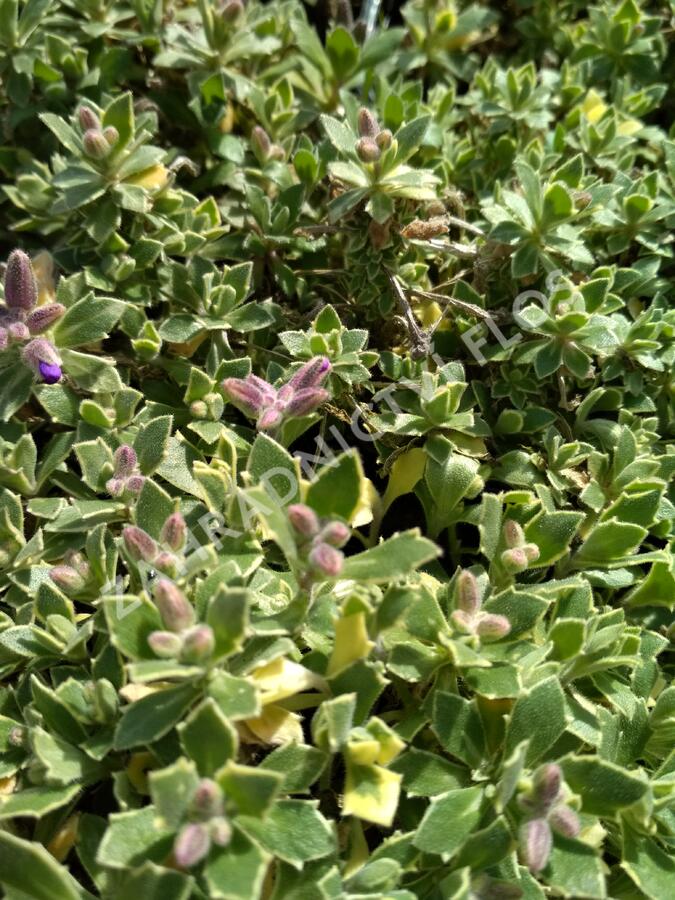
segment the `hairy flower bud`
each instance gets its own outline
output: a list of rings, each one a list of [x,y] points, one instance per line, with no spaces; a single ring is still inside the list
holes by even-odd
[[[202,624],[194,627],[183,633],[183,649],[181,657],[184,662],[195,663],[203,662],[209,659],[213,653],[215,646],[215,640],[212,628],[208,625]]]
[[[525,571],[528,566],[528,558],[525,552],[522,548],[512,548],[504,551],[501,555],[501,561],[504,567],[509,573],[516,574]]]
[[[30,312],[26,319],[26,326],[31,334],[39,334],[51,327],[66,311],[65,306],[59,303],[52,303],[37,308]]]
[[[7,262],[4,279],[4,288],[5,302],[8,308],[27,311],[33,309],[37,303],[38,296],[37,285],[32,265],[29,257],[23,250],[15,249],[10,255]]]
[[[83,136],[83,146],[85,154],[89,157],[96,160],[103,160],[110,152],[110,145],[100,130],[94,129],[88,129]]]
[[[540,552],[539,548],[536,544],[532,543],[527,543],[521,548],[528,560],[528,562],[534,562],[539,558]]]
[[[38,337],[32,340],[24,347],[22,354],[24,361],[45,383],[50,384],[56,383],[61,377],[60,359],[54,346],[46,338]]]
[[[66,565],[60,565],[52,568],[49,573],[50,579],[67,593],[80,591],[84,586],[85,581],[81,574],[73,567]]]
[[[194,620],[194,610],[181,590],[169,579],[161,578],[156,583],[154,587],[154,597],[163,622],[167,629],[174,632],[179,632],[191,626]]]
[[[454,626],[461,632],[465,634],[470,634],[474,632],[475,624],[473,617],[463,609],[456,609],[451,612],[450,618]]]
[[[221,387],[227,399],[240,410],[250,417],[258,416],[270,400],[277,396],[273,386],[254,376],[249,376],[245,379],[227,378],[221,383]],[[262,382],[265,386],[264,388],[257,382]]]
[[[503,535],[506,546],[511,549],[516,548],[520,548],[525,542],[525,536],[522,527],[515,520],[507,519],[503,525]]]
[[[261,431],[271,431],[275,429],[281,424],[283,417],[283,411],[275,407],[268,407],[262,412],[257,421],[257,428]]]
[[[179,635],[169,631],[158,630],[151,632],[148,636],[148,645],[157,657],[163,658],[176,659],[181,653],[183,642]]]
[[[208,854],[210,847],[210,838],[208,828],[202,823],[191,823],[184,826],[179,833],[174,844],[174,858],[177,865],[182,868],[189,868],[197,864]]]
[[[287,516],[293,528],[301,535],[308,538],[313,537],[319,532],[319,520],[315,513],[311,508],[304,504],[291,504],[287,510]]]
[[[108,126],[102,130],[103,136],[110,147],[113,147],[118,142],[119,138],[119,133],[117,129],[113,126]]]
[[[479,611],[481,604],[478,582],[474,574],[468,570],[462,570],[457,577],[457,608],[464,611],[472,617]]]
[[[189,809],[190,815],[203,821],[209,820],[213,817],[222,815],[224,803],[223,794],[219,785],[211,779],[207,778],[202,778],[194,792],[191,799]]]
[[[357,123],[359,136],[363,138],[376,138],[380,130],[379,126],[375,117],[367,108],[361,107],[358,112]]]
[[[113,463],[115,475],[122,478],[127,477],[133,473],[138,463],[136,452],[130,445],[124,444],[117,448],[113,456]]]
[[[537,803],[542,812],[547,812],[553,805],[559,796],[561,787],[562,775],[560,768],[557,764],[550,763],[543,765],[537,769],[534,776],[532,792]]]
[[[135,495],[140,492],[145,482],[145,476],[138,474],[133,474],[126,479],[126,490]]]
[[[185,543],[187,534],[187,526],[184,518],[180,512],[176,511],[169,516],[165,521],[162,527],[160,538],[161,542],[169,547],[172,551],[180,551],[183,547]]]
[[[78,121],[83,131],[94,130],[100,130],[101,126],[100,120],[97,114],[88,106],[83,105],[78,108]]]
[[[286,385],[291,388],[294,393],[308,388],[315,388],[321,386],[331,369],[331,364],[329,358],[322,356],[318,356],[313,358],[296,371]]]
[[[251,143],[255,154],[259,161],[263,162],[269,160],[272,148],[272,143],[267,132],[263,127],[257,125],[252,129],[251,136]]]
[[[309,555],[309,561],[313,568],[314,568],[328,577],[334,577],[338,575],[342,568],[344,557],[340,551],[326,543],[318,543],[312,550]]]
[[[322,388],[306,388],[296,392],[292,399],[286,404],[286,411],[289,416],[295,417],[299,417],[307,415],[313,412],[327,400],[329,399],[329,395],[328,391]]]
[[[550,828],[545,819],[537,818],[524,823],[520,830],[519,840],[521,855],[524,863],[533,875],[539,872],[546,866],[552,847],[552,836]]]
[[[232,829],[230,824],[224,816],[219,816],[214,818],[210,821],[208,826],[210,835],[212,840],[217,846],[224,847],[230,843],[232,835]]]
[[[178,561],[175,555],[167,551],[160,551],[153,561],[153,564],[156,569],[169,577],[175,577],[178,567]]]
[[[564,836],[569,838],[573,838],[577,836],[580,830],[580,824],[579,819],[575,811],[568,807],[561,804],[553,808],[548,816],[548,821],[550,825],[555,831]]]
[[[380,159],[381,151],[374,138],[368,137],[362,137],[357,141],[355,149],[358,156],[361,161],[367,163],[371,163]]]
[[[153,539],[143,530],[135,526],[128,526],[123,529],[122,535],[125,546],[129,554],[134,560],[139,561],[152,562],[157,555],[158,551],[157,545]]]
[[[6,349],[9,342],[7,330],[4,327],[0,326],[0,352]]]
[[[330,522],[325,525],[320,534],[320,540],[333,546],[339,548],[345,545],[348,541],[351,534],[350,530],[346,524],[336,520]]]
[[[482,613],[476,625],[476,632],[481,639],[485,641],[494,641],[499,640],[509,634],[511,630],[511,625],[508,619],[503,615],[487,613]]]
[[[234,23],[242,14],[244,10],[244,6],[241,0],[230,0],[222,7],[221,15],[224,21],[230,23]]]
[[[382,151],[389,149],[391,146],[393,140],[393,136],[392,132],[388,129],[384,129],[378,133],[375,139],[378,146]]]
[[[9,323],[7,330],[9,340],[13,343],[21,343],[25,341],[31,336],[26,323],[19,321]]]

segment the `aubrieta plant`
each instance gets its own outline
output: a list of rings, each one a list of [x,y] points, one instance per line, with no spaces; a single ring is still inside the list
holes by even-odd
[[[675,884],[675,533],[675,270],[672,234],[675,226],[675,4],[650,0],[407,1],[199,0],[195,3],[70,0],[0,0],[0,750],[0,892],[10,900],[125,900],[139,896],[197,900],[668,900]]]

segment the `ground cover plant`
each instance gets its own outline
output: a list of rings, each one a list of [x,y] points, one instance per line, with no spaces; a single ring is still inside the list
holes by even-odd
[[[673,117],[675,7],[672,2],[408,0],[406,4],[305,4],[297,0],[0,0],[0,213],[0,884],[8,900],[148,897],[288,900],[601,898],[666,900],[675,885],[675,746],[673,506],[675,133]]]

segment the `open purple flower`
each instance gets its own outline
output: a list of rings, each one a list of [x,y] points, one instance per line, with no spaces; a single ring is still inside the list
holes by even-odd
[[[60,366],[56,364],[52,364],[43,361],[38,364],[38,369],[43,381],[47,384],[54,384],[58,382],[62,376],[62,372]]]
[[[24,361],[45,384],[56,384],[62,376],[61,361],[55,348],[51,342],[45,338],[40,337],[32,339],[23,349],[22,354]]]

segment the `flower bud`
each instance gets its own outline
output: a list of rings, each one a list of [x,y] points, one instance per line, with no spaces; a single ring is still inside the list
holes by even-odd
[[[474,574],[468,570],[462,570],[457,577],[457,608],[466,612],[468,615],[473,616],[479,611],[481,604],[478,582]]]
[[[476,626],[476,632],[483,641],[494,641],[499,640],[509,634],[511,630],[511,625],[509,621],[505,616],[497,614],[483,613],[480,617]]]
[[[512,548],[504,551],[501,555],[501,562],[505,569],[510,573],[515,574],[526,570],[528,566],[528,559],[526,554],[522,548]]]
[[[320,540],[333,546],[339,548],[345,545],[348,541],[351,535],[350,530],[347,525],[339,521],[331,521],[321,531],[320,536]]]
[[[230,843],[232,835],[232,828],[226,817],[220,816],[211,820],[208,826],[210,835],[212,840],[217,846],[224,847]]]
[[[243,14],[244,6],[241,0],[229,0],[222,9],[221,14],[223,20],[229,23],[233,23]]]
[[[107,679],[103,678],[96,681],[94,688],[94,699],[100,721],[107,722],[111,721],[116,718],[119,707],[119,701],[117,693],[113,684]]]
[[[180,632],[193,624],[194,618],[194,610],[181,590],[169,579],[163,578],[158,580],[154,587],[154,597],[163,622],[167,629],[174,632]]]
[[[319,520],[315,513],[311,508],[304,504],[291,504],[287,510],[287,516],[292,526],[298,533],[304,537],[313,537],[319,532]]]
[[[520,847],[522,860],[532,874],[540,872],[546,865],[552,848],[552,836],[550,828],[545,819],[537,818],[524,823],[520,830]]]
[[[161,658],[177,659],[180,656],[183,644],[181,637],[177,634],[167,631],[156,630],[150,633],[148,637],[148,644],[155,655]]]
[[[100,160],[104,159],[110,152],[110,145],[104,136],[102,132],[96,129],[88,129],[83,136],[83,146],[85,154],[93,159]]]
[[[178,569],[178,561],[175,555],[167,551],[160,551],[153,561],[154,567],[161,572],[171,578],[175,577]]]
[[[8,338],[13,343],[20,343],[26,341],[30,336],[30,335],[27,325],[23,322],[17,321],[15,322],[11,322],[7,327]]]
[[[579,819],[575,811],[568,807],[561,804],[555,807],[548,815],[548,821],[550,825],[555,831],[564,836],[569,838],[573,838],[577,836],[580,830],[580,824]]]
[[[103,136],[110,147],[113,147],[118,142],[119,138],[119,133],[117,129],[113,126],[108,126],[102,130]]]
[[[117,448],[113,456],[113,463],[115,475],[122,478],[127,477],[133,473],[138,464],[136,452],[130,445],[124,444]]]
[[[371,163],[380,159],[381,151],[374,138],[368,137],[361,137],[356,144],[356,153],[361,161],[367,163]]]
[[[37,284],[29,256],[23,250],[15,249],[8,258],[4,279],[4,288],[5,302],[8,308],[28,311],[36,306],[38,297]]]
[[[560,793],[562,775],[559,765],[551,763],[543,765],[538,768],[534,776],[532,792],[542,812],[547,812],[553,805],[557,799]]]
[[[324,388],[307,388],[296,392],[294,396],[287,404],[286,411],[289,416],[295,417],[299,417],[307,415],[313,412],[320,406],[329,399],[330,395]]]
[[[342,568],[344,557],[341,552],[328,544],[324,543],[318,543],[311,551],[309,557],[309,561],[312,567],[328,577],[334,577],[338,575]]]
[[[252,129],[251,136],[251,143],[255,154],[259,161],[263,162],[269,160],[272,148],[272,143],[265,129],[258,125]]]
[[[80,126],[83,131],[94,130],[100,130],[101,124],[99,117],[90,107],[83,105],[78,109],[78,118]]]
[[[192,417],[196,419],[204,419],[208,418],[209,412],[206,403],[202,400],[195,400],[190,405],[189,410]]]
[[[125,546],[129,554],[134,560],[138,561],[153,562],[158,552],[157,543],[143,530],[135,526],[128,526],[123,529],[122,535]]]
[[[4,327],[0,326],[0,352],[6,349],[9,342],[7,330]]]
[[[59,303],[52,303],[35,309],[30,313],[26,319],[26,326],[31,334],[39,334],[51,327],[66,311],[66,307]]]
[[[246,379],[228,378],[221,383],[221,387],[226,397],[230,402],[247,415],[251,417],[259,416],[268,402],[276,397],[276,392],[273,387],[266,382],[262,382],[272,391],[271,398],[268,392],[253,380],[253,375]]]
[[[367,108],[361,107],[358,112],[357,121],[358,133],[361,138],[370,138],[375,139],[380,131],[379,126],[375,117]]]
[[[534,562],[539,558],[540,552],[539,548],[536,544],[532,543],[527,543],[521,548],[527,558],[529,562]]]
[[[197,864],[208,854],[210,847],[210,838],[208,830],[204,824],[196,823],[191,823],[184,826],[178,835],[174,844],[174,858],[177,865],[182,868],[189,868]]]
[[[87,559],[79,551],[69,550],[64,554],[64,560],[67,565],[75,569],[83,578],[88,579],[91,575],[91,566]]]
[[[50,579],[59,587],[64,590],[67,594],[81,590],[85,586],[85,581],[81,574],[73,567],[66,565],[60,565],[52,568],[49,573]]]
[[[388,129],[384,129],[378,133],[375,139],[378,146],[382,151],[388,150],[391,145],[393,140],[393,136],[392,132]]]
[[[189,663],[197,663],[206,661],[212,656],[215,645],[215,640],[213,631],[209,625],[197,625],[183,633],[183,650],[181,656],[182,660]]]
[[[525,542],[525,536],[522,527],[515,520],[507,519],[503,525],[503,534],[505,543],[508,548],[520,548]]]
[[[257,428],[261,431],[271,431],[275,429],[280,425],[283,418],[283,412],[279,409],[275,407],[269,407],[264,409],[257,421]]]
[[[125,486],[127,491],[134,495],[140,493],[145,482],[145,476],[139,474],[135,474],[127,477]]]
[[[291,388],[294,393],[309,388],[314,388],[318,387],[323,383],[331,368],[330,360],[326,357],[322,356],[317,356],[312,359],[295,372],[285,387]]]
[[[28,730],[19,725],[15,726],[11,727],[7,736],[8,743],[13,747],[17,747],[20,748],[26,746],[26,740],[29,734]]]
[[[180,512],[176,511],[169,516],[165,521],[162,528],[160,536],[160,541],[174,551],[180,551],[183,547],[185,543],[187,534],[187,526],[184,518]]]
[[[222,790],[217,783],[208,778],[202,778],[192,796],[190,803],[189,811],[190,815],[203,821],[209,820],[213,817],[222,815],[224,803]]]
[[[60,359],[54,346],[46,338],[38,337],[32,340],[24,347],[22,354],[24,361],[45,383],[50,384],[56,383],[61,377]]]
[[[462,609],[456,609],[451,612],[450,618],[454,626],[461,632],[465,634],[470,634],[474,632],[475,624],[473,617],[469,613]]]

